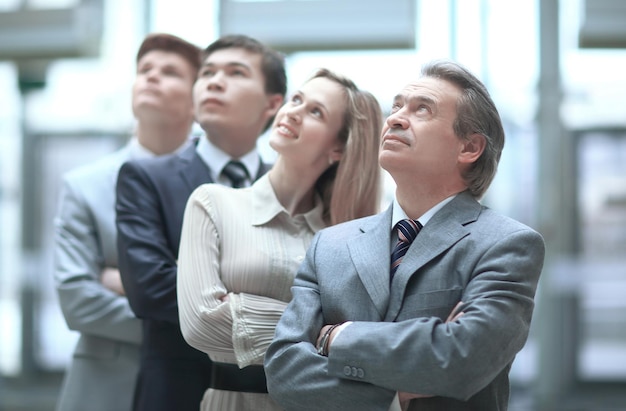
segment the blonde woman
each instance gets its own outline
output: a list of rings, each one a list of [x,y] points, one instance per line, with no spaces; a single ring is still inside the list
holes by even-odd
[[[266,350],[272,339],[275,326],[291,298],[291,288],[296,271],[314,234],[326,226],[373,214],[378,211],[381,177],[377,160],[382,122],[379,104],[370,93],[358,89],[352,81],[322,68],[298,90],[276,115],[271,131],[270,145],[279,155],[271,170],[250,187],[239,189],[210,184],[198,187],[188,201],[183,224],[177,281],[179,314],[183,336],[190,345],[208,354],[213,362],[212,382],[202,401],[202,410],[279,410],[279,406],[268,396],[262,364]]]

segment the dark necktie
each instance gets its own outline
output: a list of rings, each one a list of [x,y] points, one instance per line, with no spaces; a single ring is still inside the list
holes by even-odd
[[[231,182],[231,186],[234,188],[239,188],[244,186],[245,182],[249,177],[247,170],[241,162],[232,160],[226,164],[221,173],[226,176]]]
[[[403,257],[406,253],[411,244],[418,234],[422,227],[421,223],[419,221],[410,219],[405,219],[400,221],[396,224],[396,228],[398,231],[398,241],[392,252],[391,256],[390,281],[391,281]]]

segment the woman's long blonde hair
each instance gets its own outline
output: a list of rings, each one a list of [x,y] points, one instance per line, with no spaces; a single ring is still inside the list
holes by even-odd
[[[378,213],[381,191],[381,171],[378,161],[378,157],[382,124],[382,112],[376,98],[369,92],[358,89],[354,82],[327,69],[319,69],[311,78],[327,78],[342,86],[347,104],[342,127],[337,137],[344,145],[342,159],[331,165],[316,182],[316,188],[321,195],[324,203],[324,218],[331,225]]]

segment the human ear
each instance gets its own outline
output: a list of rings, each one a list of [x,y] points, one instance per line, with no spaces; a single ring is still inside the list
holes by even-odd
[[[268,118],[275,116],[278,111],[283,104],[284,102],[284,97],[280,94],[272,94],[268,96],[268,105],[267,110]]]
[[[332,164],[331,165],[336,162],[340,161],[343,155],[343,151],[344,149],[343,145],[338,145],[335,147],[330,151],[328,159],[329,159],[329,164]]]
[[[482,154],[486,146],[486,139],[484,135],[477,133],[472,134],[462,142],[462,147],[461,151],[459,155],[459,161],[462,163],[472,163],[476,161]]]

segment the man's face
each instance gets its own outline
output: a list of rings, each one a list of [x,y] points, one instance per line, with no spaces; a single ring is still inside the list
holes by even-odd
[[[210,139],[222,149],[231,144],[250,145],[255,144],[258,137],[268,120],[273,116],[280,105],[282,98],[275,105],[275,96],[266,94],[265,89],[265,80],[261,66],[261,55],[239,48],[217,49],[206,58],[198,74],[198,78],[194,87],[194,103],[196,120],[207,133]],[[222,135],[229,135],[232,141],[233,134],[243,140],[238,142],[220,140]]]
[[[132,91],[132,106],[135,117],[140,121],[171,122],[191,122],[193,117],[193,110],[192,91],[197,72],[193,66],[183,57],[179,54],[162,50],[153,50],[146,53],[137,63],[137,72]]]
[[[381,149],[379,155],[379,164],[395,178],[404,176],[431,187],[445,186],[459,176],[459,156],[463,148],[463,142],[454,134],[453,125],[457,115],[456,105],[461,92],[458,87],[446,81],[429,77],[423,77],[417,81],[410,83],[395,97],[391,112],[383,127]]]

